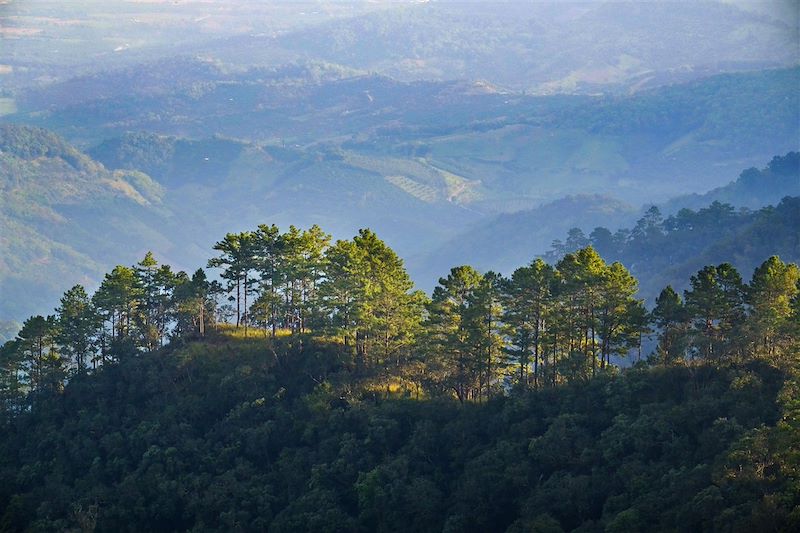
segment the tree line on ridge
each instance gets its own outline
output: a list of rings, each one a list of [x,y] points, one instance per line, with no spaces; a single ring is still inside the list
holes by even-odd
[[[152,352],[168,343],[195,341],[222,327],[234,327],[246,336],[264,337],[317,335],[337,340],[354,376],[403,393],[454,397],[461,401],[483,401],[512,388],[542,388],[592,377],[612,369],[624,357],[642,358],[642,340],[654,333],[659,341],[651,359],[663,365],[701,360],[712,362],[756,356],[780,357],[800,329],[799,268],[772,256],[756,269],[748,284],[730,263],[707,266],[696,273],[683,297],[668,285],[649,312],[637,295],[638,282],[620,262],[606,263],[591,245],[566,254],[553,266],[539,258],[506,277],[493,272],[480,273],[470,266],[453,267],[429,296],[414,288],[401,259],[373,232],[363,228],[353,239],[335,241],[316,225],[304,231],[292,226],[285,233],[273,225],[262,225],[252,231],[228,234],[213,247],[218,254],[208,261],[208,267],[219,269],[220,281],[210,281],[202,268],[190,275],[159,264],[151,252],[133,267],[116,266],[91,297],[80,284],[65,292],[54,315],[29,317],[17,337],[0,348],[2,400],[7,407],[16,406],[30,393],[60,390],[71,375],[100,369],[125,353]]]

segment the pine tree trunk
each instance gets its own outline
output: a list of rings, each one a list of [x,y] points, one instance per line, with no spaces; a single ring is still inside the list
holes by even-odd
[[[237,315],[236,322],[236,328],[238,329],[240,325],[240,296],[241,298],[240,289],[240,279],[237,275],[236,284],[236,288],[237,292],[236,299],[237,304],[236,317]]]

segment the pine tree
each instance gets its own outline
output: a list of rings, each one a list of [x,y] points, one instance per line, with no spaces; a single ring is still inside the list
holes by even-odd
[[[68,361],[72,361],[79,372],[85,371],[87,367],[87,359],[95,364],[96,360],[93,356],[96,345],[100,320],[88,295],[82,285],[75,285],[64,294],[60,301],[60,305],[56,312],[56,328],[55,341],[59,345],[61,353]]]
[[[686,309],[680,296],[671,286],[667,286],[659,295],[656,300],[656,305],[652,312],[652,320],[660,332],[657,352],[662,362],[665,366],[681,359],[685,352],[687,345],[688,317]]]
[[[284,244],[278,226],[261,224],[254,233],[255,267],[260,277],[260,284],[259,293],[251,311],[255,319],[263,324],[264,330],[271,328],[272,337],[275,337],[279,319],[279,310],[282,306],[279,291],[281,284],[283,253]]]
[[[611,363],[611,355],[623,356],[639,345],[642,331],[646,321],[646,313],[642,301],[635,299],[638,288],[638,282],[621,263],[615,262],[604,270],[601,276],[599,305],[597,307],[598,323],[596,332],[599,338],[600,346],[600,367],[604,368]]]
[[[561,289],[563,317],[567,321],[561,328],[565,335],[567,360],[570,378],[585,377],[589,370],[593,376],[597,369],[598,349],[597,344],[598,312],[601,306],[600,289],[608,266],[592,247],[588,246],[573,253],[567,254],[556,266],[561,275],[562,285]]]
[[[440,278],[438,286],[434,289],[431,301],[428,307],[428,317],[425,325],[426,333],[426,345],[429,356],[428,365],[432,374],[430,383],[441,391],[452,390],[460,402],[466,402],[475,389],[475,370],[472,358],[473,353],[470,344],[469,304],[483,277],[471,266],[460,266],[452,269],[446,278]]]
[[[787,348],[792,336],[787,325],[792,312],[792,300],[798,295],[798,281],[800,281],[800,271],[796,265],[784,263],[778,256],[772,256],[755,269],[752,279],[746,291],[746,299],[751,311],[751,317],[748,321],[749,334],[756,353],[763,353],[770,357],[776,357],[778,350]]]
[[[175,288],[173,294],[172,306],[175,311],[175,333],[176,337],[188,338],[196,336],[201,338],[205,336],[207,327],[213,323],[215,314],[215,303],[213,297],[213,284],[209,282],[205,273],[202,269],[197,269],[190,279],[185,272],[179,272],[175,277]]]
[[[56,331],[56,321],[54,316],[45,317],[38,315],[30,318],[23,323],[23,327],[18,334],[17,347],[22,357],[30,388],[37,391],[54,391],[58,389],[63,381],[65,369],[60,355],[55,351],[54,338]]]
[[[247,331],[247,297],[252,290],[256,280],[250,278],[250,271],[257,267],[256,261],[257,243],[252,232],[243,232],[236,234],[228,233],[223,240],[216,243],[213,248],[222,253],[217,257],[208,260],[208,268],[222,268],[221,277],[228,282],[228,291],[235,291],[236,313],[236,327],[245,326],[245,335]]]
[[[694,333],[693,344],[698,353],[707,360],[720,361],[723,356],[727,355],[744,316],[744,287],[738,273],[732,265],[725,263],[718,266],[706,266],[690,279],[691,289],[685,292],[686,306],[693,322]]]
[[[356,253],[352,271],[357,279],[359,298],[356,303],[356,314],[358,322],[357,343],[363,360],[368,361],[371,357],[374,364],[389,364],[395,357],[395,352],[410,341],[408,337],[412,326],[413,312],[409,314],[412,297],[410,292],[413,286],[401,260],[373,231],[362,229],[353,239]]]
[[[301,301],[301,311],[300,330],[305,331],[309,326],[313,328],[321,326],[324,320],[318,293],[319,285],[325,274],[325,250],[330,246],[331,236],[323,232],[319,226],[314,225],[301,234],[301,247],[302,269],[300,269]]]
[[[506,367],[505,349],[503,337],[501,336],[502,324],[501,287],[504,283],[502,277],[493,272],[487,272],[481,279],[474,291],[468,296],[468,304],[464,317],[467,324],[467,340],[470,352],[470,365],[477,378],[477,399],[484,397],[489,399],[499,379]]]
[[[544,363],[545,351],[545,337],[552,313],[552,300],[556,274],[553,268],[542,260],[537,258],[531,265],[516,269],[509,280],[504,285],[504,304],[505,310],[503,318],[509,329],[510,344],[507,350],[512,359],[516,360],[519,368],[519,382],[524,389],[529,385],[529,369],[532,359],[533,369],[533,386],[538,387],[540,383],[540,366]]]
[[[135,326],[135,321],[140,303],[142,292],[135,271],[129,267],[117,266],[110,273],[105,275],[103,282],[93,296],[92,301],[105,323],[110,323],[111,331],[110,343],[105,342],[106,338],[105,331],[101,332],[101,355],[103,359],[108,351],[109,344],[133,341],[132,330]]]
[[[138,284],[141,290],[141,299],[137,315],[139,332],[142,337],[142,345],[152,351],[163,344],[167,326],[171,312],[170,306],[176,279],[169,265],[159,265],[152,252],[147,252],[144,258],[134,267],[138,278]]]
[[[356,303],[359,296],[361,287],[355,272],[357,257],[356,245],[351,241],[339,240],[325,251],[326,275],[319,288],[319,293],[322,307],[328,317],[327,328],[330,332],[341,336],[345,349],[352,347],[355,339],[357,320]]]
[[[26,390],[23,352],[20,348],[20,339],[16,338],[8,341],[0,346],[0,415],[8,414],[10,416],[17,412],[21,409]]]

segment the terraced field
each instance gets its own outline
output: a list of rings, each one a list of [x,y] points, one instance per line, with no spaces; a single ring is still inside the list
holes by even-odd
[[[395,175],[393,176],[385,176],[385,180],[413,196],[425,202],[432,203],[439,199],[439,193],[435,188],[416,181],[405,176]]]

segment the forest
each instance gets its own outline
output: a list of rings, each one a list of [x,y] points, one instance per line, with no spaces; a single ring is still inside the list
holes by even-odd
[[[648,1],[282,0],[88,0],[67,2],[0,0],[0,533],[11,532],[541,532],[800,532],[800,70],[796,2],[781,0]]]
[[[336,242],[320,228],[262,226],[219,239],[205,269],[178,273],[149,253],[135,265],[114,267],[91,296],[80,284],[66,291],[53,315],[29,317],[16,337],[0,347],[0,531],[257,530],[284,531],[643,531],[662,530],[791,531],[800,525],[800,441],[797,350],[800,344],[800,268],[775,256],[764,259],[747,282],[730,263],[708,265],[691,275],[685,292],[665,286],[650,310],[638,296],[638,280],[619,262],[608,263],[591,245],[566,252],[555,263],[537,259],[506,277],[464,265],[452,268],[429,295],[415,289],[400,257],[370,229]],[[657,341],[655,350],[643,351],[644,338]]]

